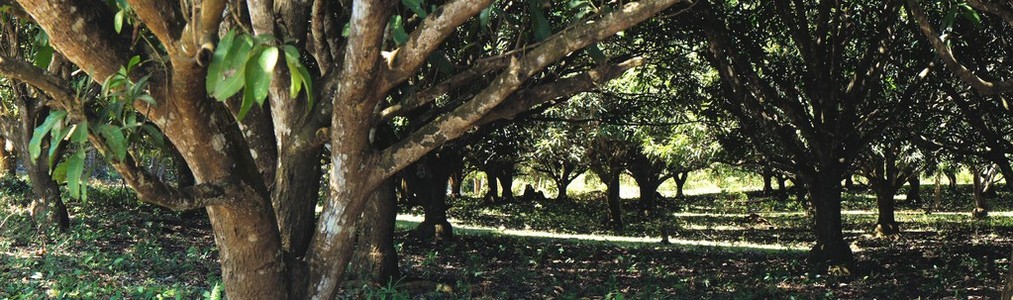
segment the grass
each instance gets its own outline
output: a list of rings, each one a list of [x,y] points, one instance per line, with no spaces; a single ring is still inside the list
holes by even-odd
[[[407,232],[416,223],[399,221],[397,239],[403,279],[380,286],[349,286],[346,298],[394,299],[427,298],[479,298],[633,299],[652,298],[683,299],[822,299],[994,297],[1007,268],[1013,219],[1004,213],[979,222],[969,219],[970,200],[963,185],[958,191],[946,194],[942,206],[948,213],[924,214],[921,204],[899,199],[897,217],[905,232],[895,238],[874,238],[869,234],[875,221],[872,200],[862,191],[854,191],[845,198],[844,232],[856,255],[857,267],[850,276],[822,276],[804,264],[805,251],[815,238],[808,228],[810,220],[796,201],[773,201],[770,196],[739,192],[717,193],[661,200],[659,209],[646,215],[638,211],[635,199],[624,200],[627,225],[620,231],[603,225],[605,209],[601,193],[577,194],[573,200],[516,203],[488,206],[473,198],[453,199],[450,216],[456,220],[456,240],[436,246],[407,239]],[[6,220],[0,231],[0,299],[70,298],[190,299],[215,298],[221,294],[217,252],[205,213],[175,213],[138,203],[131,192],[116,186],[94,186],[89,202],[69,201],[73,228],[65,234],[35,229],[24,207],[30,191],[22,180],[0,180],[0,221]],[[660,228],[667,226],[675,246],[658,244]],[[1001,193],[990,201],[1001,210],[1010,205],[999,200],[1009,196]],[[755,212],[763,221],[749,216]]]

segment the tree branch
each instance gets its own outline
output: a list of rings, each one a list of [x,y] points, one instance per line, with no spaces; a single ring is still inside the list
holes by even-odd
[[[917,2],[917,0],[907,0],[908,10],[918,23],[919,27],[923,34],[929,41],[935,49],[947,68],[957,75],[962,81],[969,85],[982,95],[991,95],[1013,91],[1013,81],[1006,81],[990,82],[978,76],[972,71],[959,62],[954,56],[950,48],[940,37],[935,31],[929,22],[924,12]]]
[[[573,76],[519,91],[506,100],[478,121],[476,125],[481,125],[501,119],[509,119],[530,108],[552,100],[571,97],[582,92],[588,91],[623,74],[629,69],[643,65],[645,60],[641,57],[636,57],[614,65],[607,65]]]
[[[491,4],[493,0],[451,0],[438,8],[427,16],[422,22],[410,35],[404,46],[396,50],[388,64],[385,86],[377,91],[381,94],[386,94],[388,89],[404,81],[412,74],[428,59],[429,55],[439,47],[445,39],[451,35],[459,26]]]
[[[380,121],[386,121],[396,116],[401,116],[433,101],[439,97],[448,93],[451,91],[471,83],[490,72],[506,67],[509,61],[506,56],[498,59],[488,60],[479,63],[470,69],[457,74],[450,78],[434,86],[418,92],[397,104],[388,107],[381,111],[379,117]]]
[[[181,35],[185,25],[183,21],[183,16],[178,5],[171,1],[159,0],[128,0],[130,7],[134,10],[138,17],[145,25],[165,47],[170,56],[177,55],[178,49],[176,45]]]
[[[67,106],[75,103],[76,98],[74,89],[69,86],[66,81],[52,74],[25,61],[10,58],[0,54],[0,74],[10,78],[25,82],[37,88],[56,100],[62,106]]]
[[[471,100],[412,133],[408,137],[382,152],[379,171],[373,174],[371,180],[377,182],[392,175],[427,153],[448,141],[462,135],[489,112],[494,109],[518,89],[520,85],[533,75],[571,53],[641,22],[660,11],[683,0],[644,0],[624,5],[619,9],[604,15],[600,19],[579,24],[553,36],[521,58],[515,59],[511,62],[509,67],[493,80],[491,84]]]
[[[130,56],[128,41],[115,33],[112,22],[113,16],[104,1],[98,0],[81,0],[70,3],[63,3],[45,0],[19,0],[20,4],[36,21],[50,37],[50,43],[60,52],[99,82],[116,73],[121,66],[125,65]]]

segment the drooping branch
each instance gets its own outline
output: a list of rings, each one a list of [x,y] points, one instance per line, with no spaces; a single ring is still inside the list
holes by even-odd
[[[991,95],[1013,91],[1013,81],[998,81],[994,82],[988,81],[980,77],[957,60],[949,47],[936,32],[928,20],[924,12],[916,0],[907,0],[909,13],[915,18],[923,34],[929,41],[947,68],[954,73],[964,82],[969,85],[982,95]]]
[[[573,52],[639,23],[667,7],[683,1],[679,0],[645,0],[627,4],[617,10],[604,15],[600,19],[578,24],[552,37],[522,57],[516,59],[482,91],[473,98],[450,113],[442,116],[412,133],[406,138],[381,153],[381,171],[374,173],[370,181],[379,181],[390,176],[446,142],[460,136],[517,90],[523,82],[541,70]]]
[[[402,82],[418,69],[428,58],[430,54],[438,48],[446,38],[450,36],[459,26],[491,4],[493,0],[452,0],[438,8],[427,16],[422,22],[410,35],[404,46],[396,51],[387,69],[386,86],[377,92],[385,94],[386,90]]]

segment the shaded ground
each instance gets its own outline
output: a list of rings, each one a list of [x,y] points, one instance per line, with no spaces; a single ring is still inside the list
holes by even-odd
[[[897,215],[905,232],[895,239],[875,239],[868,235],[876,216],[868,211],[873,201],[858,193],[848,197],[845,218],[847,237],[856,251],[858,267],[850,276],[820,276],[804,266],[805,251],[814,238],[807,228],[809,220],[791,201],[772,204],[757,195],[716,194],[664,200],[660,210],[646,215],[637,211],[635,201],[627,201],[626,228],[614,231],[601,225],[605,209],[597,194],[584,195],[573,201],[524,203],[485,206],[472,199],[455,199],[451,217],[484,229],[457,229],[459,236],[455,241],[438,246],[407,241],[406,232],[413,224],[399,221],[398,245],[404,279],[382,287],[350,286],[346,298],[405,298],[556,299],[589,298],[750,299],[764,298],[833,299],[903,298],[952,299],[993,297],[1007,269],[1013,220],[1007,213],[982,221],[971,221],[967,213],[970,201],[958,193],[947,196],[944,207],[953,213],[925,215],[918,204],[899,202],[904,211]],[[220,278],[215,247],[204,213],[179,214],[138,204],[130,192],[112,186],[93,191],[89,203],[71,202],[73,225],[71,233],[36,235],[23,210],[12,204],[24,202],[22,185],[0,182],[0,223],[0,299],[75,298],[193,299],[211,297]],[[660,228],[667,227],[675,245],[658,244]],[[704,241],[706,245],[684,245]],[[1003,209],[1004,201],[993,202]]]

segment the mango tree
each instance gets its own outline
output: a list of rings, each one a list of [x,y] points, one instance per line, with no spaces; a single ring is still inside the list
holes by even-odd
[[[16,57],[0,56],[0,74],[32,84],[53,99],[49,104],[65,112],[51,117],[68,122],[74,131],[67,134],[72,147],[82,151],[89,143],[105,156],[143,201],[174,209],[207,208],[221,255],[222,274],[228,296],[240,299],[334,299],[352,253],[356,225],[373,192],[387,179],[444,143],[461,136],[488,115],[509,116],[535,105],[509,96],[539,87],[523,85],[559,60],[645,20],[682,0],[644,0],[612,6],[595,6],[578,21],[559,26],[549,22],[541,2],[524,5],[531,11],[527,18],[510,20],[503,12],[512,2],[490,7],[492,0],[454,0],[422,6],[419,1],[160,1],[128,0],[109,5],[107,1],[89,0],[64,3],[36,0],[22,0],[11,4],[28,21],[39,25],[48,35],[53,48],[93,80],[94,85],[77,86]],[[535,24],[514,36],[477,40],[475,46],[487,50],[478,58],[444,57],[461,76],[491,77],[490,83],[458,106],[438,112],[439,117],[383,147],[374,146],[374,136],[386,107],[393,115],[435,100],[431,97],[410,97],[411,91],[444,94],[440,84],[413,86],[438,61],[441,44],[462,26],[513,26]],[[193,172],[197,185],[182,188],[167,184],[144,170],[123,143],[125,136],[136,134],[148,123],[156,127],[176,147]],[[329,145],[330,172],[328,194],[319,217],[314,217],[323,145]],[[587,80],[597,79],[598,68],[585,71]],[[94,111],[92,104],[112,105],[117,108]],[[102,97],[89,97],[100,86]]]

